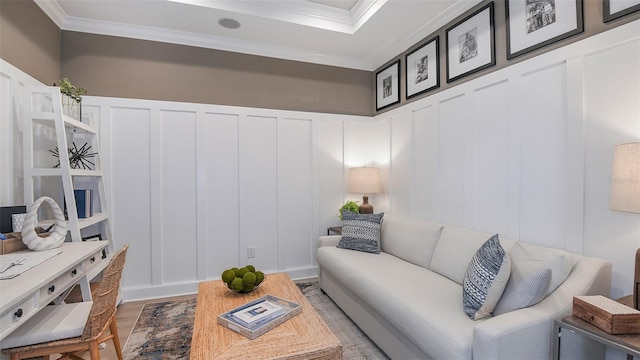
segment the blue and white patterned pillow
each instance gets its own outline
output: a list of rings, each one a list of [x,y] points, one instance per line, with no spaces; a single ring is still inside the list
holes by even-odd
[[[490,316],[500,299],[509,279],[510,271],[510,257],[502,247],[497,234],[489,239],[479,248],[468,266],[463,283],[463,307],[465,312],[472,320],[476,320]]]
[[[384,213],[374,214],[360,214],[346,210],[342,212],[343,218],[342,237],[337,246],[339,248],[354,250],[378,254],[380,251],[380,242],[381,224]]]

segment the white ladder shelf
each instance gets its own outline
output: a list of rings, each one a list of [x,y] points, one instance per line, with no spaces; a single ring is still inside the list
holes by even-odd
[[[64,204],[57,204],[62,207],[66,205],[68,237],[74,242],[83,241],[82,230],[93,226],[98,229],[98,234],[102,240],[108,240],[109,244],[106,249],[105,259],[88,274],[90,280],[100,274],[114,253],[112,240],[111,225],[100,157],[98,135],[94,117],[89,117],[90,125],[63,114],[62,94],[57,86],[32,86],[26,88],[23,137],[24,165],[24,200],[27,207],[34,202],[36,192],[56,199],[55,195],[44,194],[41,186],[43,178],[61,178]],[[100,211],[87,218],[79,218],[75,198],[76,182],[87,179],[93,186],[97,186],[97,195]],[[81,136],[91,148],[91,152],[96,153],[93,158],[93,169],[72,169],[67,148],[72,146],[74,136]],[[46,164],[45,155],[51,161],[52,155],[41,148],[43,134],[51,136],[51,131],[55,131],[55,146],[57,146],[59,157],[59,168],[36,166],[36,161]],[[46,227],[54,222],[41,221],[38,225]],[[40,152],[33,150],[38,146]]]

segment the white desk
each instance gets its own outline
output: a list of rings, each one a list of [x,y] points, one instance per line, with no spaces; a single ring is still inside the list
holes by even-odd
[[[0,280],[0,341],[48,304],[66,293],[76,284],[80,284],[84,300],[91,300],[91,295],[87,273],[92,273],[99,268],[104,268],[108,259],[103,257],[102,251],[107,245],[109,241],[90,241],[86,242],[66,242],[58,249],[63,252],[31,268],[13,279]],[[23,251],[27,257],[29,251]]]

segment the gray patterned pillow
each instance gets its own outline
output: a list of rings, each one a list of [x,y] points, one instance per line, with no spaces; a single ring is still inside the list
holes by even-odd
[[[495,309],[493,314],[497,315],[534,305],[544,299],[546,295],[550,285],[552,274],[552,269],[536,259],[525,249],[517,242],[511,249],[509,253],[511,260],[511,274],[503,294]]]
[[[355,213],[347,210],[342,212],[343,218],[342,237],[337,246],[339,248],[354,250],[378,254],[380,251],[380,241],[381,223],[384,213],[374,214],[363,214]]]
[[[477,251],[468,266],[463,283],[463,307],[465,312],[472,320],[476,320],[490,316],[501,297],[509,278],[510,272],[510,257],[502,247],[497,234],[488,239]]]

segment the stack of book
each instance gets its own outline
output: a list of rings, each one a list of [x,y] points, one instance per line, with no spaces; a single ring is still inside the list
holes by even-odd
[[[218,323],[247,337],[254,339],[301,312],[301,307],[298,303],[291,302],[271,295],[267,295],[218,316]]]

